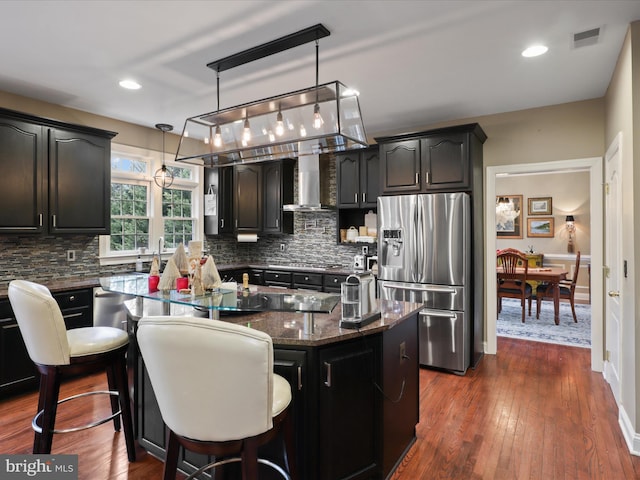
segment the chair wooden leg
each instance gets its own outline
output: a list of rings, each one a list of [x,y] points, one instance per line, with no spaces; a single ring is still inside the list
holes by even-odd
[[[531,316],[532,298],[533,297],[529,297],[528,300],[528,306],[529,308],[528,315]]]
[[[127,376],[125,355],[124,352],[116,358],[117,359],[113,366],[112,374],[117,385],[118,397],[124,431],[125,440],[127,451],[129,462],[135,462],[136,458],[134,433],[129,393],[128,374]],[[108,371],[112,368],[107,368]]]
[[[525,323],[525,300],[523,299],[521,300],[522,318],[522,323]]]
[[[283,421],[282,430],[284,442],[285,458],[289,474],[292,480],[297,480],[298,476],[297,469],[295,443],[295,438],[292,411],[289,411]]]
[[[114,373],[112,366],[108,366],[106,370],[109,391],[118,391],[118,384],[116,379]],[[114,414],[119,410],[119,404],[118,397],[110,395],[111,409]],[[121,427],[120,415],[113,417],[114,431],[120,431]]]
[[[163,479],[166,480],[175,480],[177,471],[178,455],[179,455],[180,445],[177,437],[175,433],[168,428],[167,441],[167,446]]]
[[[577,318],[575,308],[575,303],[572,297],[570,300],[570,301],[573,317],[574,323],[577,323]]]
[[[539,319],[540,317],[541,302],[541,298],[538,293],[536,296],[536,319]]]
[[[243,446],[241,455],[242,461],[242,480],[253,480],[258,478],[258,459],[257,454],[258,444],[252,439],[248,439],[243,442]]]
[[[41,433],[36,432],[34,436],[33,454],[50,454],[52,446],[53,433],[57,409],[60,386],[60,377],[59,373],[55,367],[40,368],[41,375],[38,408],[38,412],[44,411],[40,418]]]

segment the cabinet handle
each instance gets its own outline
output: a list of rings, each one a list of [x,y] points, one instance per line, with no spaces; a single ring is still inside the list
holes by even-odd
[[[333,280],[334,283],[337,283],[338,281],[337,277],[336,279],[335,277]]]
[[[426,184],[427,184],[431,183],[429,182],[430,176],[430,172],[427,171],[425,175],[426,175]]]
[[[69,319],[83,316],[83,313],[81,312],[77,312],[79,313],[72,313],[63,315],[64,320],[65,319]]]
[[[56,215],[54,215],[56,214],[52,215],[52,225],[55,229],[57,225],[56,224]]]
[[[279,219],[276,219],[275,224],[277,229],[278,227],[279,229]]]
[[[324,364],[326,368],[326,379],[324,382],[325,386],[330,387],[331,387],[331,364],[327,362],[324,362]]]
[[[43,225],[43,215],[41,212],[39,215],[39,226],[42,227]]]
[[[358,195],[356,192],[354,195],[354,202],[357,203],[358,203]]]
[[[297,369],[298,371],[298,391],[301,391],[302,389],[302,367],[300,366],[299,365]]]
[[[71,302],[74,302],[76,299],[77,298],[73,295],[72,294],[69,298],[70,303]]]
[[[419,172],[416,172],[415,177],[415,182],[417,186],[419,183],[419,174],[420,176]]]
[[[362,203],[366,203],[366,193],[362,193]]]
[[[224,218],[222,218],[221,221],[221,228],[224,228]]]
[[[305,276],[305,281],[308,281],[309,279],[309,277],[307,276]]]
[[[237,230],[238,226],[238,219],[236,219],[235,222],[235,227]]]

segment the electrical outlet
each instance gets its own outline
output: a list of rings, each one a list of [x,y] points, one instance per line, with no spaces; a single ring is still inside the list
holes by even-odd
[[[365,245],[366,246],[362,246],[362,253],[363,255],[367,255],[369,251],[369,247]]]
[[[399,346],[399,359],[401,364],[404,363],[407,358],[408,358],[406,354],[406,344],[405,342],[401,342]]]
[[[75,250],[67,250],[66,255],[67,253],[67,261],[75,261],[76,259],[76,254]]]
[[[286,244],[282,243],[280,245],[280,249],[283,253],[285,250],[285,245]]]

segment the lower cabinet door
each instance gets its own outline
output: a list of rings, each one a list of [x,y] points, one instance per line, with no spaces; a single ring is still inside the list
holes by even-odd
[[[355,479],[375,477],[378,473],[377,456],[377,413],[378,409],[374,381],[376,354],[372,336],[368,342],[361,342],[325,349],[320,355],[321,381],[319,399],[319,454],[318,467],[320,471],[318,478],[335,480],[344,478]]]

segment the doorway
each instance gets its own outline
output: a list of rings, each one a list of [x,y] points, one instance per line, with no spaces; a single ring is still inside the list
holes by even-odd
[[[589,158],[530,164],[493,166],[486,169],[485,215],[485,268],[486,276],[485,303],[486,309],[485,342],[485,353],[494,355],[497,351],[496,315],[496,298],[495,263],[496,241],[495,229],[496,221],[495,212],[496,184],[496,176],[504,174],[551,173],[581,169],[589,170],[589,180],[591,219],[591,289],[593,293],[591,299],[591,368],[595,371],[603,371],[603,311],[602,284],[603,220],[602,193],[602,157]]]

